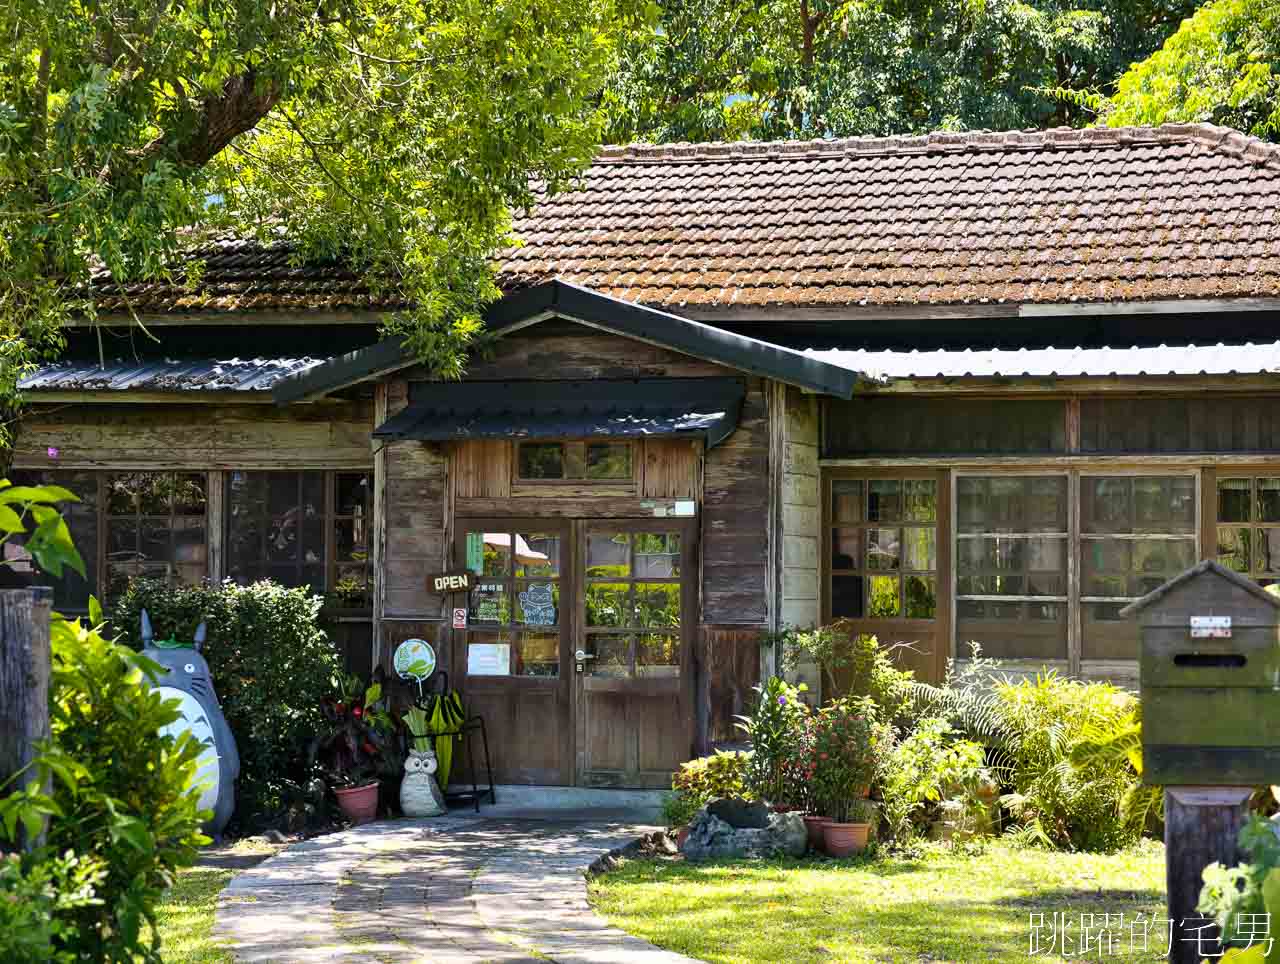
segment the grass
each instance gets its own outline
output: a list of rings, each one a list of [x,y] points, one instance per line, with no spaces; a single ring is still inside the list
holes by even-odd
[[[213,939],[212,933],[218,896],[237,870],[265,859],[277,851],[277,847],[254,840],[243,840],[231,845],[204,852],[201,864],[181,870],[174,885],[156,911],[156,918],[161,940],[161,958],[170,964],[232,964],[233,956]]]
[[[591,903],[613,924],[669,950],[711,962],[1024,961],[1030,956],[1030,914],[1044,914],[1040,960],[1065,960],[1060,943],[1046,954],[1055,913],[1066,917],[1072,957],[1099,958],[1096,929],[1089,953],[1080,955],[1081,915],[1124,914],[1122,926],[1114,926],[1108,959],[1133,961],[1163,958],[1168,936],[1159,926],[1151,927],[1148,951],[1139,949],[1143,928],[1131,926],[1139,913],[1149,921],[1164,910],[1164,860],[1162,844],[1148,842],[1116,855],[1072,854],[992,845],[977,855],[931,848],[919,859],[731,861],[698,864],[638,859],[590,883]]]

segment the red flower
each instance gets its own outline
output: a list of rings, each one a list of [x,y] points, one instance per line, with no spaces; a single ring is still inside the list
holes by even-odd
[[[365,741],[362,747],[366,753],[371,755],[375,753],[376,749],[369,741]]]
[[[823,752],[818,754],[820,760],[827,760],[829,755],[825,752]]]
[[[362,715],[362,711],[361,707],[355,706],[352,710],[352,715],[356,718],[360,718]]]

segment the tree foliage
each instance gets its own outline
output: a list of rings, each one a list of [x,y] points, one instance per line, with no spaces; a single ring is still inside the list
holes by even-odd
[[[94,315],[85,287],[95,267],[114,283],[168,277],[183,246],[218,230],[295,242],[302,257],[344,256],[366,271],[374,289],[414,307],[393,323],[442,373],[457,373],[483,303],[495,293],[486,259],[507,240],[509,210],[532,203],[534,183],[556,188],[581,171],[599,140],[602,124],[597,94],[614,64],[619,41],[643,23],[643,5],[633,0],[210,0],[199,4],[164,0],[9,0],[0,6],[0,339],[0,400],[13,398],[15,379],[34,358],[60,349],[60,325],[71,313]]]
[[[943,129],[1017,129],[1092,120],[1087,105],[1051,95],[1054,90],[1099,90],[1110,84],[1133,61],[1149,55],[1195,8],[1194,0],[768,0],[671,0],[665,3],[658,40],[632,39],[609,98],[612,113],[611,140],[702,140],[914,133]]]
[[[1213,0],[1187,19],[1157,52],[1141,63],[1134,64],[1117,82],[1117,90],[1108,107],[1107,122],[1113,125],[1208,121],[1274,140],[1280,140],[1280,4],[1274,0]]]

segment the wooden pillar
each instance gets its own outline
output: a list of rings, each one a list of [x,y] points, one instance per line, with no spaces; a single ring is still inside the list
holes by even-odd
[[[0,590],[0,784],[3,794],[26,787],[36,775],[28,770],[11,786],[7,782],[31,763],[35,755],[36,743],[49,737],[48,695],[50,675],[50,631],[51,591],[44,586],[30,589]],[[25,839],[25,832],[19,828],[19,844],[28,850],[43,841],[43,832],[32,839]]]
[[[1248,818],[1247,804],[1251,788],[1172,786],[1165,789],[1165,824],[1167,899],[1167,917],[1172,923],[1169,959],[1172,964],[1197,964],[1206,958],[1212,960],[1220,953],[1213,928],[1198,930],[1213,922],[1202,918],[1196,908],[1202,886],[1203,868],[1216,861],[1228,867],[1239,863],[1242,857],[1237,846],[1238,832]]]

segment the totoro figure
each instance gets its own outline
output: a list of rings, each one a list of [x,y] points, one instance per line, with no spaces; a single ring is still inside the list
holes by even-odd
[[[157,688],[164,697],[180,700],[180,719],[166,726],[163,732],[177,735],[188,729],[206,748],[199,758],[195,781],[201,785],[200,808],[214,811],[212,819],[203,826],[209,836],[219,839],[235,808],[234,781],[239,777],[240,763],[235,739],[226,721],[213,688],[209,667],[201,653],[206,638],[206,627],[203,620],[197,628],[191,645],[171,640],[155,641],[149,616],[144,609],[141,614],[141,635],[144,645],[143,654],[162,666]]]
[[[434,775],[439,767],[432,749],[420,750],[411,748],[404,764],[405,771],[400,790],[400,803],[402,811],[406,816],[414,817],[443,815],[448,811]]]

